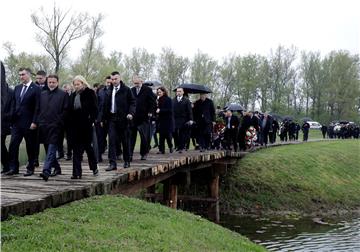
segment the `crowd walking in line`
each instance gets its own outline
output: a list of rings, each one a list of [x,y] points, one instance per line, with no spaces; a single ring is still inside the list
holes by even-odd
[[[40,175],[46,182],[50,177],[61,175],[62,171],[58,159],[72,160],[73,172],[71,179],[81,179],[83,155],[86,151],[89,167],[95,177],[99,174],[98,163],[103,161],[103,156],[108,149],[108,166],[105,171],[117,170],[119,161],[122,161],[124,169],[129,168],[133,160],[136,143],[140,141],[140,160],[146,160],[151,149],[158,147],[158,155],[175,152],[182,153],[190,149],[191,143],[196,150],[203,152],[212,149],[222,149],[236,151],[243,151],[258,145],[268,145],[276,142],[277,135],[283,141],[298,141],[300,129],[303,133],[303,141],[308,141],[310,125],[306,120],[301,125],[290,117],[281,119],[267,112],[234,110],[230,106],[216,109],[214,103],[207,95],[208,89],[198,89],[199,98],[195,102],[190,102],[188,89],[181,85],[174,90],[176,94],[172,99],[164,86],[151,87],[139,76],[133,75],[131,88],[123,82],[120,72],[116,71],[104,78],[104,84],[94,84],[92,88],[82,75],[74,76],[71,84],[67,83],[61,87],[59,77],[54,74],[47,75],[42,69],[36,73],[36,82],[31,81],[32,74],[29,68],[19,68],[20,83],[12,90],[6,83],[4,66],[1,62],[1,150],[2,174],[9,176],[19,174],[19,150],[21,142],[25,138],[26,150],[28,160],[24,176],[32,176],[39,165],[40,143],[44,146],[46,155]],[[340,138],[359,137],[359,127],[351,122],[334,122],[328,126],[323,126],[321,130],[323,137]],[[10,145],[7,148],[6,139],[10,135]],[[66,140],[66,153],[64,149],[64,140]],[[153,148],[150,144],[154,141]]]

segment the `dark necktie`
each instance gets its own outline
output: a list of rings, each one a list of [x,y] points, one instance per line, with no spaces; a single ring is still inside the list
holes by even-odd
[[[25,86],[24,84],[20,94],[20,100],[22,101],[23,98],[26,92],[27,88],[26,84]]]

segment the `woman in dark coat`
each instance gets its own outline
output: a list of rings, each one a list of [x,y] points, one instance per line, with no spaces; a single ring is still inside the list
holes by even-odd
[[[164,154],[165,152],[165,138],[166,140],[171,154],[173,151],[172,138],[172,134],[174,129],[174,125],[173,110],[172,102],[171,98],[168,97],[167,91],[164,87],[160,87],[157,89],[158,99],[158,103],[156,112],[158,116],[158,130],[160,138],[159,141],[159,150],[158,154]]]
[[[80,75],[74,78],[73,83],[75,91],[70,97],[70,105],[69,118],[71,125],[73,140],[73,175],[70,179],[80,179],[82,175],[82,171],[81,162],[84,151],[87,153],[90,170],[92,170],[94,175],[98,175],[97,162],[94,150],[92,146],[94,121],[95,122],[98,111],[96,94],[89,86],[85,78]]]

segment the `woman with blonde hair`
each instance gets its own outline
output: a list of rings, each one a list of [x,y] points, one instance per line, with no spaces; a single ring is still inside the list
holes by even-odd
[[[90,87],[86,80],[83,76],[79,75],[73,79],[74,92],[70,95],[70,114],[69,116],[71,125],[73,140],[73,175],[70,179],[81,179],[82,173],[81,161],[84,151],[86,151],[88,158],[89,166],[95,176],[98,175],[97,162],[94,150],[92,146],[93,127],[98,111],[96,94]]]

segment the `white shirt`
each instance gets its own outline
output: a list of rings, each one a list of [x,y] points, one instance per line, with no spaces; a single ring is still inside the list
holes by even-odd
[[[111,108],[111,113],[115,113],[116,112],[115,109],[115,97],[117,90],[118,92],[119,86],[114,87],[116,86],[114,86],[112,93],[112,97]]]
[[[182,99],[182,96],[179,97],[178,95],[177,99],[179,103]]]

